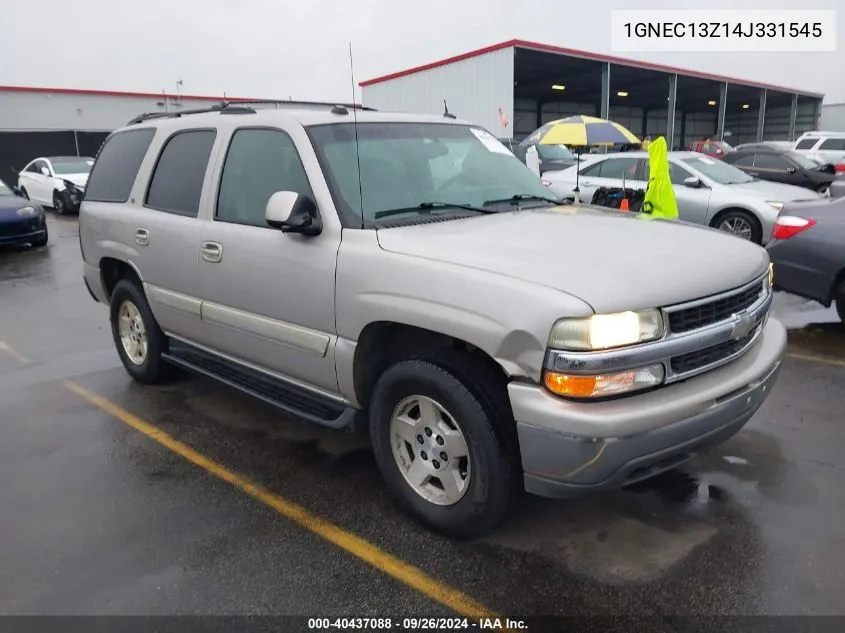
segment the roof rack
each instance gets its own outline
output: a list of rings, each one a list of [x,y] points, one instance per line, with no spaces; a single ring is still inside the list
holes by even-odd
[[[333,114],[348,114],[348,109],[357,109],[365,111],[376,111],[375,109],[358,104],[341,104],[326,102],[298,101],[288,100],[238,100],[234,102],[225,101],[207,108],[170,112],[155,112],[143,113],[129,121],[127,125],[135,125],[152,119],[169,118],[177,118],[188,115],[218,112],[222,114],[254,114],[258,111],[249,105],[258,105],[295,106],[308,106],[330,108]]]

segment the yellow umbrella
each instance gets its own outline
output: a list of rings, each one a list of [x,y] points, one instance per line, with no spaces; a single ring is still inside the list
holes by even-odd
[[[536,130],[528,139],[533,142],[544,145],[561,144],[576,147],[638,144],[642,142],[636,136],[623,126],[615,122],[600,118],[578,115],[555,120],[547,123]]]

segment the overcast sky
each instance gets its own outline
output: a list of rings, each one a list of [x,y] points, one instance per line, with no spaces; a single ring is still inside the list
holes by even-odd
[[[135,3],[116,0],[39,0],[35,2],[10,2],[0,23],[0,84],[160,92],[163,88],[174,92],[177,79],[183,79],[183,93],[256,97],[343,100],[351,98],[348,44],[353,46],[356,82],[513,38],[519,38],[601,53],[611,53],[609,26],[611,9],[797,9],[839,9],[837,53],[698,53],[624,56],[823,93],[827,102],[845,102],[845,0],[732,0],[713,0],[703,4],[698,0],[431,0],[144,0]]]

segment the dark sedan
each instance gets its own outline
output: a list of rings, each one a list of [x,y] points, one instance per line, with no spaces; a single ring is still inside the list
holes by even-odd
[[[29,244],[33,247],[44,247],[48,241],[48,232],[44,210],[40,205],[22,197],[19,192],[0,180],[0,245],[13,244]]]
[[[845,324],[845,198],[814,202],[790,203],[783,209],[772,234],[773,239],[767,247],[774,265],[774,283],[776,288],[808,299],[817,301],[829,308],[834,303],[840,318]]]
[[[808,188],[827,196],[830,196],[830,186],[835,178],[835,170],[798,153],[772,145],[756,144],[742,147],[722,157],[724,161],[741,169],[751,176],[761,179]]]

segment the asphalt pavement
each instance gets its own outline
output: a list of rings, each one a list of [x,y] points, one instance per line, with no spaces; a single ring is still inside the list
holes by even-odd
[[[789,354],[774,393],[742,432],[721,447],[675,471],[630,489],[567,502],[530,498],[491,536],[470,543],[454,542],[426,531],[395,510],[387,499],[371,453],[361,439],[283,420],[277,412],[205,379],[186,377],[164,387],[143,387],[129,380],[112,346],[105,306],[94,304],[83,285],[76,219],[50,215],[51,242],[45,250],[0,249],[0,614],[262,614],[367,617],[501,614],[510,617],[545,615],[845,614],[845,491],[845,419],[841,416],[845,366],[845,332],[832,311],[790,296],[776,295],[775,313],[790,329]]]

